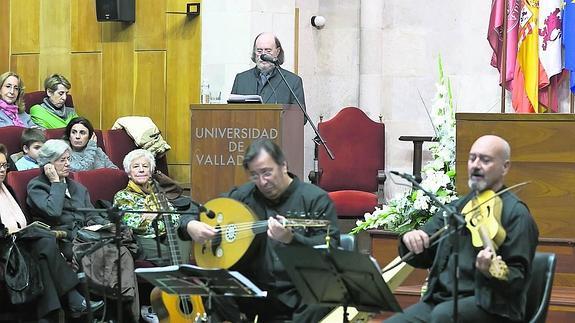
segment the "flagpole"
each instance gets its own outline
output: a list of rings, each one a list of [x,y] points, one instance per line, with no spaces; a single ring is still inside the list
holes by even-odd
[[[505,105],[506,75],[507,44],[508,12],[507,14],[508,8],[508,0],[503,0],[504,4],[503,17],[503,28],[502,47],[503,45],[502,51],[500,77],[501,75],[501,113],[505,113]]]

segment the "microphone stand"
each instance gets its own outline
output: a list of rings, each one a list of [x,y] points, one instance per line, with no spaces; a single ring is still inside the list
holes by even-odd
[[[413,186],[415,188],[422,191],[427,196],[428,196],[435,205],[444,211],[447,216],[450,228],[451,227],[455,229],[449,233],[453,249],[452,254],[454,265],[452,277],[454,283],[452,288],[453,304],[452,319],[454,323],[458,323],[458,289],[459,267],[459,230],[463,228],[466,224],[465,220],[460,216],[455,208],[441,203],[434,194],[424,189],[412,175],[399,173],[400,172],[391,171],[391,173],[399,176],[410,182]]]
[[[299,107],[303,114],[305,119],[311,126],[315,133],[316,137],[313,139],[315,143],[322,145],[330,158],[334,161],[335,157],[325,141],[321,136],[317,128],[309,116],[298,98],[295,94],[292,88],[287,81],[277,61],[271,62],[276,66],[276,70],[288,88],[288,89],[295,99]]]

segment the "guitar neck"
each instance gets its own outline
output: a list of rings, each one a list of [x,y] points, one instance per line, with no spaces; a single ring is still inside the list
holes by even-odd
[[[176,236],[176,233],[172,223],[171,218],[169,214],[162,214],[162,220],[164,221],[164,225],[166,230],[166,237],[167,237],[170,256],[170,261],[172,265],[181,265],[181,255],[180,250]]]

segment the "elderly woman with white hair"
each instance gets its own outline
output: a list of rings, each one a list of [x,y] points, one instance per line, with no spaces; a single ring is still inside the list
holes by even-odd
[[[40,150],[38,160],[42,173],[28,183],[28,193],[27,202],[33,213],[39,216],[54,229],[67,231],[67,240],[60,244],[60,249],[66,258],[71,260],[74,255],[74,249],[82,242],[75,240],[79,230],[87,226],[98,224],[106,224],[110,222],[107,218],[96,212],[74,212],[78,208],[93,208],[88,191],[82,184],[68,178],[70,171],[70,147],[64,140],[48,140]],[[84,258],[90,258],[91,264],[90,268],[84,267],[87,276],[93,280],[97,280],[107,288],[115,287],[115,273],[112,269],[117,259],[117,252],[107,254],[105,250],[110,245],[106,245]],[[139,303],[135,278],[133,271],[133,262],[125,232],[122,232],[123,236],[121,257],[123,294],[132,304],[132,313],[136,319]],[[82,263],[86,265],[84,259]]]
[[[155,169],[155,159],[152,153],[143,149],[136,149],[127,154],[123,161],[123,167],[129,178],[126,188],[116,193],[114,197],[114,205],[122,210],[126,210],[122,219],[123,223],[132,228],[139,246],[139,259],[151,260],[155,262],[159,256],[157,250],[159,241],[162,258],[168,258],[170,254],[166,237],[165,225],[163,221],[157,221],[158,236],[153,226],[153,220],[157,217],[157,213],[153,212],[149,213],[135,213],[129,212],[130,210],[141,211],[156,211],[161,210],[174,211],[174,206],[165,198],[167,205],[161,205],[162,197],[159,197],[154,186],[152,175]],[[172,214],[171,217],[173,227],[177,228],[179,221],[179,214]]]
[[[39,152],[38,163],[42,171],[40,175],[30,181],[27,188],[28,192],[27,203],[30,207],[33,214],[40,216],[44,222],[50,225],[53,229],[67,231],[67,238],[61,245],[61,250],[67,259],[72,259],[72,242],[78,230],[88,225],[97,224],[106,224],[110,222],[99,213],[92,212],[84,213],[73,211],[77,208],[93,208],[88,191],[83,185],[68,178],[70,171],[70,147],[64,140],[47,140]]]

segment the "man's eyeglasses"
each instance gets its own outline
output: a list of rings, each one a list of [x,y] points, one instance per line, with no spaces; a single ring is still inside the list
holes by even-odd
[[[273,171],[272,170],[268,170],[261,173],[254,173],[250,174],[250,180],[254,182],[261,178],[268,179],[273,175]]]
[[[0,163],[0,169],[8,169],[8,165],[9,167],[8,163]]]
[[[266,48],[264,49],[260,48],[256,48],[256,52],[257,54],[261,54],[265,53],[267,54],[271,54],[274,49],[270,48]]]

